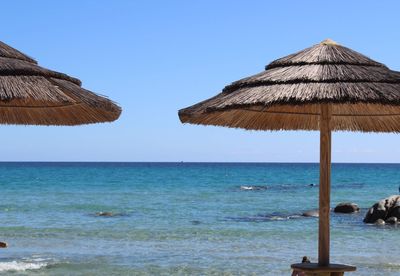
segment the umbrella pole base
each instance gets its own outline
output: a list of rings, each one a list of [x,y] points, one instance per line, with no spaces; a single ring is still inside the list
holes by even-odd
[[[330,264],[326,266],[321,266],[317,264],[319,263],[298,263],[290,265],[292,266],[290,267],[295,270],[303,272],[307,276],[343,276],[345,272],[349,272],[357,270],[356,269],[356,267],[347,265],[339,264]]]

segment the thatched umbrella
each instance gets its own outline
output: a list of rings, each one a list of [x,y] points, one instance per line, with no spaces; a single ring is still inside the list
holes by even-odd
[[[121,108],[111,101],[104,97],[99,96],[94,93],[82,88],[80,80],[63,74],[40,67],[35,60],[15,49],[0,41],[0,124],[31,125],[76,125],[105,122],[110,122],[116,120],[121,113]],[[0,247],[3,248],[7,247],[6,242],[0,242]]]
[[[65,74],[53,71],[38,66],[35,60],[0,41],[0,124],[46,125],[76,125],[103,122],[110,122],[116,120],[119,116],[121,112],[121,108],[106,98],[99,96],[94,93],[82,88],[80,80],[69,76]]]
[[[104,97],[99,96],[94,93],[82,88],[80,80],[61,73],[49,70],[38,66],[36,61],[24,54],[0,41],[0,124],[45,125],[75,125],[114,121],[118,118],[121,112],[121,108],[111,101]],[[8,247],[6,243],[0,241],[0,248]]]
[[[329,251],[330,241],[329,223],[330,201],[331,136],[331,131],[337,130],[371,132],[400,132],[400,73],[391,70],[384,65],[348,48],[339,45],[331,40],[325,40],[319,44],[274,61],[268,65],[263,72],[237,81],[225,87],[221,93],[214,97],[179,111],[180,120],[184,123],[221,126],[257,130],[320,130],[320,136],[319,237],[318,265],[303,265],[302,270],[313,269],[317,271],[336,271],[355,270],[355,267],[336,267],[330,264]]]

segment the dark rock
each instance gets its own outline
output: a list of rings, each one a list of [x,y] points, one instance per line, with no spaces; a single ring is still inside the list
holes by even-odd
[[[383,219],[379,219],[377,220],[376,220],[375,224],[378,225],[385,225],[385,221]]]
[[[309,211],[304,212],[303,211],[302,216],[309,217],[319,217],[319,210],[311,210]]]
[[[339,213],[351,213],[358,212],[360,210],[357,204],[353,203],[346,202],[344,203],[340,203],[334,208],[334,212]]]
[[[193,220],[190,222],[194,225],[198,225],[202,223],[198,220]]]
[[[391,209],[388,215],[388,217],[395,217],[399,219],[400,219],[400,206],[396,205]]]
[[[388,217],[390,218],[386,219],[385,223],[388,224],[397,224],[398,219],[396,218],[398,217]]]
[[[380,219],[384,221],[389,218],[391,217],[395,217],[400,220],[400,196],[398,195],[394,195],[387,198],[381,200],[373,205],[368,211],[363,221],[366,223],[374,223],[378,220]]]
[[[0,242],[0,248],[7,248],[8,246],[6,242]]]
[[[385,219],[387,215],[387,212],[385,207],[384,206],[384,205],[376,203],[369,209],[363,221],[366,223],[373,223],[379,219]]]

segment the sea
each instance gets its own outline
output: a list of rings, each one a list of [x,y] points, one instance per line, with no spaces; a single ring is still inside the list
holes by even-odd
[[[0,250],[0,275],[291,275],[290,264],[300,262],[303,256],[308,256],[312,261],[317,262],[318,218],[300,216],[303,212],[318,208],[318,164],[310,163],[42,163],[30,162],[26,163],[0,163],[0,241],[7,242],[8,248]],[[331,214],[331,262],[354,265],[358,270],[345,275],[400,275],[400,226],[377,226],[362,223],[365,213],[378,200],[399,193],[400,177],[400,164],[344,164],[334,163],[332,167],[331,208],[341,202],[355,202],[362,210],[357,214]]]

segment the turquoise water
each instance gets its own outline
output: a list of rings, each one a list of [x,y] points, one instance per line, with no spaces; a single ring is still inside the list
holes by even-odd
[[[308,186],[318,183],[318,164],[280,164],[144,163],[0,163],[0,239],[9,243],[9,249],[0,249],[0,274],[29,275],[290,275],[290,263],[299,262],[304,254],[317,261],[317,219],[300,217],[299,213],[318,207],[318,187]],[[332,170],[332,206],[344,201],[356,202],[363,209],[359,215],[331,215],[331,258],[333,262],[352,264],[358,266],[358,271],[348,275],[400,275],[399,244],[400,228],[387,226],[381,227],[363,224],[362,220],[367,208],[380,199],[397,193],[400,182],[400,164],[334,164]],[[243,190],[242,186],[261,186],[260,190]],[[115,216],[97,216],[98,212],[112,212]]]

